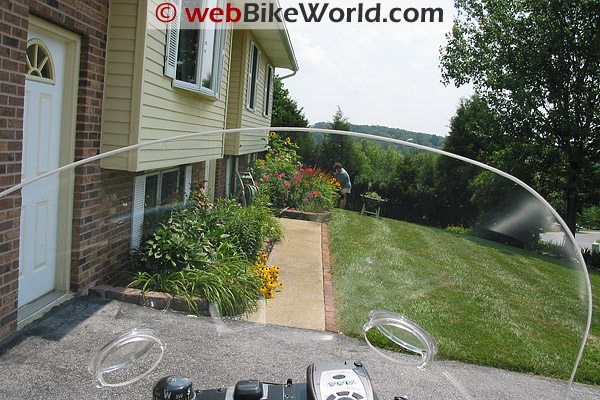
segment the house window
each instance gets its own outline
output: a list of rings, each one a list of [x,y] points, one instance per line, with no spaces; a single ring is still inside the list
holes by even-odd
[[[135,179],[133,206],[132,229],[131,248],[138,248],[143,237],[149,235],[158,225],[162,220],[163,216],[168,214],[173,204],[182,200],[182,196],[179,192],[180,186],[180,173],[179,169],[173,169],[137,176]],[[191,174],[191,168],[185,168],[186,174]],[[185,181],[191,181],[191,177],[186,177]]]
[[[181,0],[172,1],[178,8],[175,20],[169,23],[167,34],[167,41],[165,63],[165,74],[173,79],[173,86],[180,88],[199,92],[219,98],[220,82],[223,66],[223,50],[225,42],[225,33],[224,24],[214,22],[209,18],[202,22],[201,29],[192,29],[189,22],[180,25],[180,19],[182,11]],[[222,0],[201,0],[201,9],[213,9],[221,6]]]
[[[248,71],[247,98],[247,108],[251,110],[255,109],[257,93],[258,80],[259,66],[260,53],[258,47],[253,43],[251,43],[250,50],[250,55],[249,60],[250,62]]]
[[[273,68],[269,65],[267,65],[266,70],[265,80],[264,111],[264,116],[270,116],[271,109],[273,81]]]
[[[157,173],[146,175],[145,188],[144,207],[147,209],[154,208],[172,203],[179,200],[180,196],[178,192],[179,186],[179,169],[174,170],[164,171]]]

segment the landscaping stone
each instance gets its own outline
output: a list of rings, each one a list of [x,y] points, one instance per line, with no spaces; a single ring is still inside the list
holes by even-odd
[[[89,295],[106,299],[117,300],[161,310],[168,309],[187,313],[191,312],[190,308],[185,298],[178,296],[172,296],[168,294],[160,292],[148,292],[144,293],[140,290],[131,288],[115,287],[107,285],[100,285],[90,289]],[[195,297],[194,300],[199,314],[205,316],[210,316],[208,302],[204,299]]]
[[[328,221],[331,217],[331,211],[323,212],[308,212],[297,210],[284,209],[281,212],[280,216],[284,218],[294,219],[298,219],[310,221],[323,223]]]

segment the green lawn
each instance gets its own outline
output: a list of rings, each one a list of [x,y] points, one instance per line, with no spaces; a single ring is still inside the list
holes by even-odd
[[[384,309],[402,314],[416,322],[433,335],[439,346],[438,358],[455,360],[566,379],[571,372],[581,335],[583,308],[576,273],[556,260],[469,236],[458,235],[439,229],[393,220],[363,216],[353,212],[336,210],[329,227],[338,328],[350,336],[360,337],[369,310]],[[591,336],[583,362],[578,371],[577,381],[600,384],[600,317],[596,311]],[[592,284],[596,289],[594,300],[598,312],[600,276],[592,273]]]

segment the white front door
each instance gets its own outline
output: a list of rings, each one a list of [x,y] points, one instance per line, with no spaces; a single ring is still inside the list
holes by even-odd
[[[28,37],[27,64],[28,71],[25,88],[23,140],[22,180],[27,180],[58,167],[60,153],[61,123],[66,55],[66,43],[30,26]],[[56,286],[57,232],[58,220],[59,176],[55,175],[22,188],[22,201],[20,231],[19,283],[18,306],[23,306],[54,290]]]

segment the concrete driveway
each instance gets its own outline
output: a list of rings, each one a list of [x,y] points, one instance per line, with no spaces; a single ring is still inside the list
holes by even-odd
[[[591,250],[592,245],[595,241],[600,240],[600,232],[593,232],[581,231],[576,233],[575,237],[577,242],[581,248],[586,248]],[[561,243],[565,234],[558,232],[548,232],[542,234],[541,237],[542,240],[555,243]]]
[[[152,385],[163,375],[182,374],[192,378],[196,388],[212,388],[232,385],[239,379],[257,378],[269,382],[285,382],[288,377],[297,382],[304,382],[306,366],[317,360],[336,360],[359,359],[368,368],[375,388],[382,400],[392,400],[394,396],[408,394],[412,400],[423,399],[561,399],[564,384],[555,380],[459,363],[437,363],[424,372],[412,367],[389,363],[374,353],[361,341],[321,331],[259,324],[241,321],[191,317],[142,307],[130,304],[93,298],[81,297],[59,306],[43,318],[26,327],[0,349],[0,399],[50,399],[71,400],[94,399],[150,399]],[[122,332],[136,327],[152,327],[166,344],[165,357],[156,370],[140,381],[124,388],[96,388],[87,367],[92,351]],[[600,399],[600,388],[577,385],[572,399]],[[414,360],[407,356],[406,362]]]
[[[591,232],[581,231],[576,233],[576,239],[579,244],[582,248],[586,248],[591,249],[592,247],[592,243],[596,242],[596,241],[600,240],[600,232]]]

